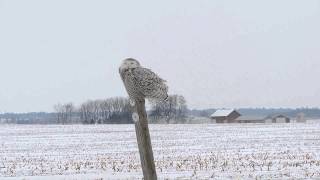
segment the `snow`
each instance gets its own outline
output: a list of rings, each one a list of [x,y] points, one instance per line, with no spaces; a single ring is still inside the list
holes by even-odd
[[[217,110],[210,116],[213,117],[223,117],[228,116],[234,111],[236,110],[232,109],[220,109],[222,110]]]
[[[177,178],[198,179],[299,179],[303,178],[312,179],[320,178],[320,123],[315,122],[311,123],[265,124],[224,124],[154,125],[150,125],[150,129],[157,171],[159,179],[173,179]],[[142,179],[138,150],[135,137],[134,125],[68,125],[64,126],[56,125],[0,125],[0,179],[10,180],[15,179],[33,180],[70,179],[80,180],[85,179]]]

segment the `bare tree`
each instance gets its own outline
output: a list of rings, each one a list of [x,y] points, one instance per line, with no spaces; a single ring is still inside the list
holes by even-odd
[[[60,103],[55,105],[54,106],[54,110],[56,111],[57,119],[57,123],[61,123],[62,122],[63,114],[63,107]]]
[[[162,119],[166,121],[166,123],[170,123],[172,119],[173,120],[180,122],[185,122],[185,120],[187,112],[187,108],[186,101],[184,97],[180,95],[170,95],[167,100],[168,101],[162,102],[155,102],[151,101],[151,104],[152,108],[150,116],[157,121],[158,121]]]
[[[188,111],[186,99],[185,100],[184,96],[180,95],[181,96],[177,96],[177,106],[176,117],[181,121],[179,122],[185,123],[187,116]]]
[[[81,105],[79,110],[80,116],[81,121],[86,124],[90,124],[111,123],[131,123],[130,118],[131,117],[129,101],[127,98],[117,97],[115,98],[111,98],[103,100],[88,101],[84,103]]]
[[[63,106],[65,114],[65,117],[64,122],[67,123],[74,123],[73,120],[73,116],[75,112],[75,108],[73,104],[74,103],[68,103]]]
[[[67,103],[65,104],[58,104],[54,106],[55,112],[56,110],[57,118],[57,123],[65,124],[69,123],[73,123],[72,120],[73,120],[73,116],[75,113],[75,108],[73,104],[74,103]]]

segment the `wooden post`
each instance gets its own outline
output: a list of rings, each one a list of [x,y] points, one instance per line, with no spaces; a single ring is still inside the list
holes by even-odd
[[[135,106],[134,107],[133,119],[135,123],[136,136],[138,144],[142,169],[143,170],[144,180],[156,180],[157,178],[152,148],[148,125],[147,115],[145,107],[145,100],[143,99],[141,100],[135,100],[131,105]]]

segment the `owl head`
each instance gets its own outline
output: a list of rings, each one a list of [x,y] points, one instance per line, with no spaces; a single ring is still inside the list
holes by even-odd
[[[121,72],[124,71],[132,69],[139,67],[140,67],[140,63],[136,60],[132,58],[128,58],[124,60],[123,61],[120,67],[120,69]]]

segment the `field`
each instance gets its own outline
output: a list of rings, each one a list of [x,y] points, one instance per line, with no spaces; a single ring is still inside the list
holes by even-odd
[[[219,125],[215,124],[205,125],[151,125],[150,129],[157,170],[159,179],[291,179],[305,178],[310,179],[320,179],[320,123],[314,123],[298,124],[293,123],[289,124],[235,124]],[[42,179],[142,179],[141,170],[133,125],[68,125],[64,126],[52,125],[0,125],[0,179],[22,179],[27,180]]]

